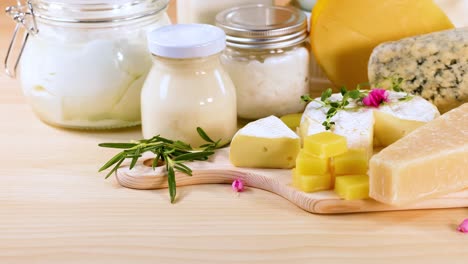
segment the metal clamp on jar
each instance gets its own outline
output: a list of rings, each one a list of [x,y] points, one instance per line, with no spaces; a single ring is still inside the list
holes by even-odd
[[[146,43],[146,32],[171,23],[165,11],[170,0],[28,0],[24,5],[18,0],[18,5],[7,8],[7,12],[17,23],[4,63],[7,75],[15,78],[17,71],[23,91],[34,111],[43,122],[62,127],[99,129],[132,126],[140,123],[140,92],[145,78],[151,67],[151,58]],[[22,28],[26,30],[17,58],[12,55],[13,51]]]
[[[308,45],[306,41],[308,36],[306,17],[300,10],[290,7],[255,5],[249,5],[226,10],[218,14],[216,18],[217,26],[221,27],[227,34],[227,48],[222,57],[222,62],[230,75],[236,87],[237,93],[238,117],[249,119],[255,119],[273,115],[279,116],[303,111],[305,104],[301,103],[300,96],[309,93],[309,67],[310,59]]]

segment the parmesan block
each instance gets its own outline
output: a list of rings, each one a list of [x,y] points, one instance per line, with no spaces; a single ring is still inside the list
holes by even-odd
[[[270,168],[287,169],[295,167],[296,158],[300,150],[300,138],[278,118],[274,116],[270,116],[250,123],[238,131],[232,139],[230,150],[230,160],[233,165],[239,167],[266,168]]]
[[[417,129],[405,137],[384,149],[379,153],[373,156],[370,161],[369,175],[370,179],[370,197],[383,203],[396,205],[408,203],[429,197],[461,190],[468,187],[468,104],[464,104],[429,123]]]
[[[414,37],[407,38],[394,42],[390,42],[382,44],[375,48],[370,58],[368,68],[368,76],[371,84],[385,87],[391,84],[385,81],[388,77],[395,76],[403,78],[402,88],[407,92],[420,96],[430,101],[436,105],[442,113],[446,112],[468,101],[468,28],[464,28],[433,33]]]
[[[353,88],[359,83],[366,82],[368,75],[367,68],[370,55],[375,47],[384,42],[393,41],[412,36],[424,34],[447,29],[454,29],[453,25],[449,19],[433,0],[318,0],[312,12],[310,41],[313,52],[317,61],[331,81],[338,87],[345,85],[349,88]]]

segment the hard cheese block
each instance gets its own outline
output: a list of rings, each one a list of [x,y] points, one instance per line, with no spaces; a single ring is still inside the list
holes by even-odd
[[[394,42],[384,43],[377,47],[373,52],[369,61],[368,70],[369,79],[372,84],[376,85],[380,84],[384,86],[390,85],[384,79],[393,76],[398,76],[405,80],[402,84],[402,88],[406,91],[420,96],[432,102],[438,107],[441,112],[445,112],[458,106],[468,101],[468,28],[464,28],[433,33],[425,35],[407,38]]]
[[[240,167],[265,168],[273,168],[286,169],[295,167],[295,161],[300,149],[300,138],[278,118],[274,116],[270,116],[250,123],[238,131],[232,140],[230,150],[230,160],[233,165]]]
[[[349,149],[365,149],[369,158],[373,152],[373,146],[387,146],[418,127],[430,121],[439,116],[439,112],[432,104],[418,96],[415,96],[407,100],[399,101],[408,94],[389,91],[389,102],[377,108],[367,107],[360,107],[353,103],[350,103],[348,110],[341,110],[330,120],[336,123],[330,131],[346,138]],[[312,101],[307,107],[303,115],[300,128],[301,136],[304,137],[325,131],[325,127],[321,124],[326,120],[326,115],[329,108],[316,101]],[[339,94],[334,94],[330,97],[332,101],[341,101],[343,95]],[[383,114],[374,114],[376,112]],[[376,140],[374,145],[374,136]]]
[[[389,204],[402,204],[441,194],[457,191],[468,187],[468,104],[464,104],[414,131],[402,139],[389,146],[371,158],[369,167],[370,187],[370,196],[378,201]]]
[[[317,60],[331,81],[337,86],[345,85],[352,89],[359,83],[367,81],[367,69],[368,61],[373,49],[382,42],[393,41],[406,37],[429,33],[446,29],[452,29],[453,25],[441,9],[431,0],[355,0],[351,1],[337,0],[318,0],[313,10],[311,22],[311,31],[310,38],[312,49]]]

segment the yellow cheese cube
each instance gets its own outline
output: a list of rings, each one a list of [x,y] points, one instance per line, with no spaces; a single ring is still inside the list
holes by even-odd
[[[363,174],[367,174],[368,166],[368,157],[367,153],[365,149],[351,149],[345,153],[337,156],[333,158],[334,175],[342,175]]]
[[[306,152],[305,152],[304,149],[300,150],[299,154],[296,160],[296,169],[299,174],[306,175],[323,175],[329,172],[329,158],[321,158],[310,154]]]
[[[331,176],[330,174],[322,175],[305,175],[297,174],[296,177],[298,177],[299,181],[299,189],[304,192],[310,193],[311,192],[315,192],[325,190],[329,190],[331,187]]]
[[[294,131],[296,130],[296,128],[300,126],[300,124],[302,117],[302,113],[298,113],[294,114],[290,114],[283,116],[280,118],[288,127]]]
[[[366,175],[348,175],[336,177],[335,182],[335,191],[342,199],[348,200],[365,199],[369,197],[369,177]]]
[[[325,158],[336,156],[344,153],[348,150],[347,145],[346,138],[342,136],[329,132],[323,132],[311,135],[304,138],[304,149],[308,152],[314,155]]]

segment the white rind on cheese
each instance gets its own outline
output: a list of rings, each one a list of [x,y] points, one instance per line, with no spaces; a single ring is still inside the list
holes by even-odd
[[[395,77],[403,78],[402,88],[407,92],[420,96],[430,101],[436,105],[441,112],[445,112],[458,106],[468,101],[468,28],[461,28],[412,37],[393,42],[384,43],[375,48],[370,58],[368,66],[368,75],[370,83],[375,86],[381,84],[387,86],[385,79],[389,77]]]
[[[299,138],[299,136],[295,133],[288,127],[280,119],[275,116],[270,116],[265,118],[259,119],[255,121],[248,124],[237,132],[237,134],[241,135],[257,137],[268,138],[279,138],[283,137],[288,138]]]
[[[232,140],[230,150],[230,160],[233,165],[239,167],[264,168],[289,169],[294,167],[296,158],[300,149],[300,138],[278,118],[274,116],[270,116],[250,123],[236,133]]]
[[[438,109],[432,104],[426,100],[418,96],[413,97],[407,101],[399,101],[400,98],[403,98],[408,94],[406,93],[389,92],[389,99],[392,103],[385,104],[381,105],[378,109],[373,109],[374,111],[378,111],[389,114],[395,117],[405,120],[411,120],[416,121],[427,122],[431,121],[440,116]]]
[[[389,97],[389,102],[383,104],[377,108],[358,106],[354,103],[350,103],[347,109],[338,111],[336,115],[330,120],[336,123],[330,131],[343,136],[347,138],[348,148],[353,149],[365,148],[370,156],[372,155],[374,145],[379,146],[381,142],[375,145],[374,138],[385,138],[389,136],[374,135],[374,125],[379,121],[379,127],[387,120],[376,119],[374,112],[381,112],[389,115],[397,120],[417,121],[415,125],[420,126],[419,122],[428,122],[436,118],[440,115],[437,109],[434,105],[422,98],[417,96],[413,96],[403,101],[399,100],[406,97],[408,93],[400,92],[388,91]],[[319,97],[308,104],[301,120],[301,136],[304,137],[326,131],[322,124],[326,119],[326,114],[329,108],[322,105]],[[343,95],[339,94],[333,94],[330,98],[331,101],[341,101]],[[395,130],[396,131],[381,131],[389,134],[394,133],[399,135],[408,133]],[[391,119],[392,126],[387,126],[398,130],[398,126],[395,128],[394,124],[395,120]],[[389,135],[393,138],[399,137],[395,135]],[[403,130],[408,128],[401,126]],[[416,126],[413,124],[409,127]]]

